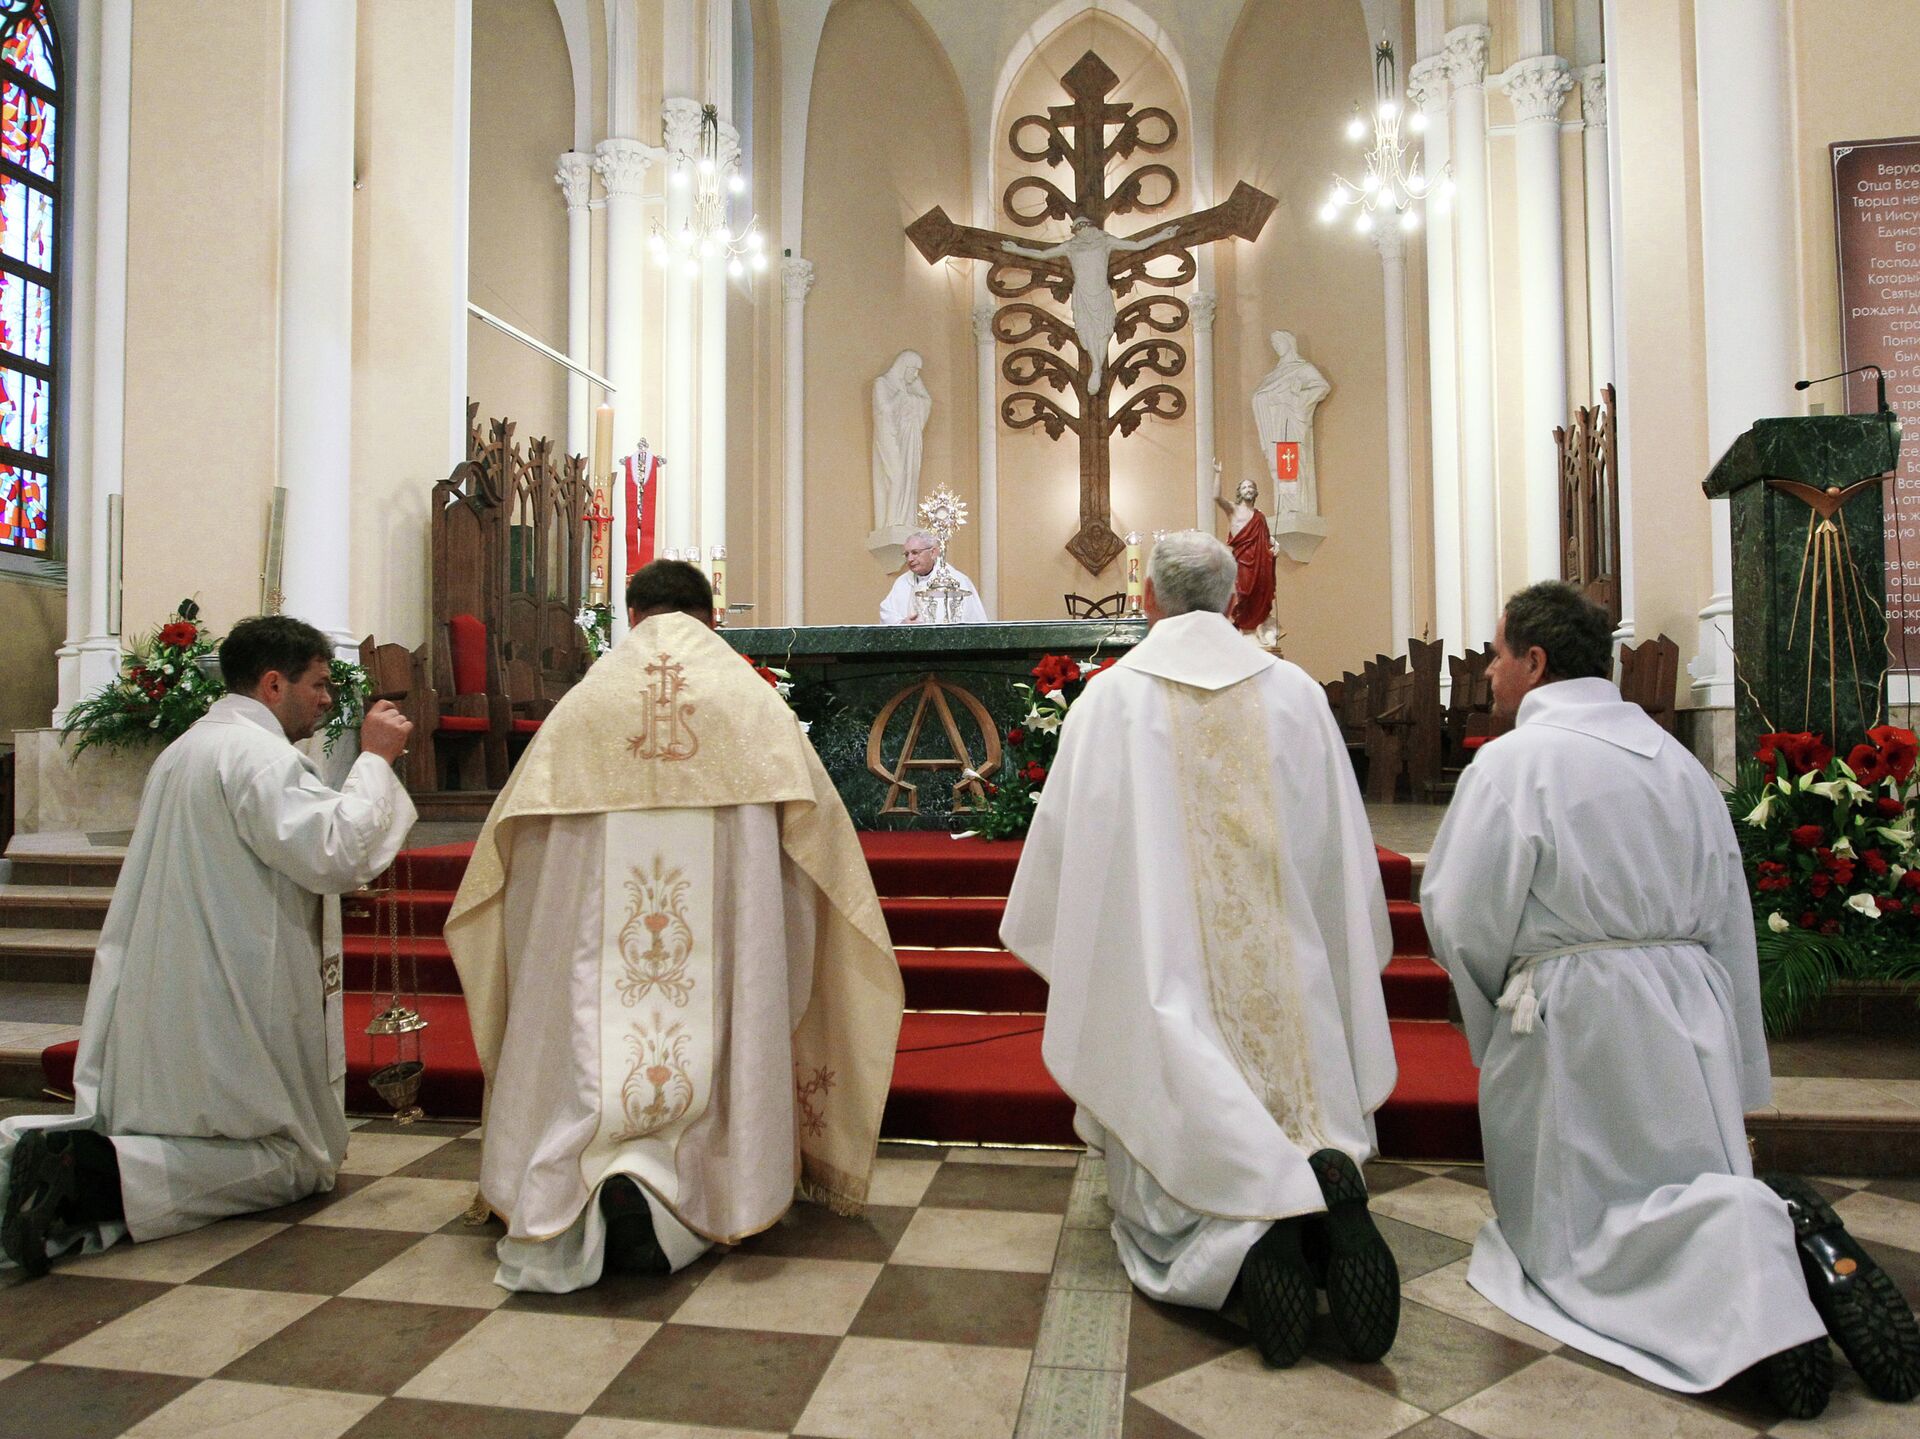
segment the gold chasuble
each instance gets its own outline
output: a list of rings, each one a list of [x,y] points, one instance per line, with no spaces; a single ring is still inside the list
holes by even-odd
[[[570,817],[605,818],[604,869],[581,895],[599,890],[598,914],[557,913],[532,917],[537,931],[571,935],[579,925],[599,925],[598,1126],[578,1161],[589,1186],[614,1156],[672,1206],[674,1149],[727,1088],[719,1053],[728,1029],[720,972],[733,957],[717,952],[726,877],[716,863],[715,812],[763,804],[777,811],[780,857],[816,889],[808,954],[790,955],[793,974],[812,980],[792,1029],[790,1054],[768,1054],[766,1063],[790,1066],[802,1195],[850,1213],[865,1202],[903,1009],[903,986],[858,838],[822,765],[784,701],[719,637],[692,617],[674,614],[649,618],[599,661],[547,717],[488,816],[446,926],[488,1089],[489,1142],[498,1098],[493,1089],[507,1033],[513,982],[509,935],[505,898],[518,825]],[[716,1232],[684,1215],[708,1239],[733,1243],[745,1234]],[[511,1202],[487,1201],[510,1219]]]

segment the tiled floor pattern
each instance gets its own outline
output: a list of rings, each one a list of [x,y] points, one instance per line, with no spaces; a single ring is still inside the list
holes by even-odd
[[[1227,1439],[1578,1435],[1699,1439],[1766,1433],[1847,1436],[1907,1435],[1920,1412],[1873,1403],[1846,1372],[1833,1406],[1818,1424],[1779,1424],[1747,1384],[1696,1399],[1674,1397],[1555,1345],[1489,1307],[1465,1283],[1466,1254],[1488,1204],[1476,1169],[1374,1165],[1369,1177],[1405,1282],[1401,1338],[1384,1364],[1352,1365],[1319,1333],[1306,1360],[1289,1372],[1264,1369],[1235,1319],[1152,1304],[1130,1291],[1108,1235],[1103,1167],[1071,1155],[886,1146],[869,1211],[855,1220],[803,1205],[772,1231],[668,1279],[616,1278],[575,1296],[511,1296],[491,1285],[493,1231],[463,1224],[479,1152],[471,1131],[371,1124],[358,1128],[337,1190],[286,1209],[67,1264],[32,1284],[0,1276],[0,1436],[213,1436],[273,1439],[495,1439],[739,1439],[792,1435],[818,1439]],[[1840,1210],[1912,1295],[1920,1292],[1920,1182],[1829,1183]]]

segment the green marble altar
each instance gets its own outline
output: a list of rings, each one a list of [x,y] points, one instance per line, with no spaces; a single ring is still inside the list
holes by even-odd
[[[1822,732],[1842,753],[1883,717],[1887,663],[1885,607],[1886,581],[1881,478],[1899,462],[1900,422],[1890,411],[1874,414],[1762,419],[1736,441],[1703,483],[1707,497],[1730,499],[1733,564],[1736,741],[1740,755],[1751,754],[1756,736],[1773,729]]]
[[[1144,620],[1066,620],[965,625],[877,625],[723,629],[719,632],[740,654],[792,674],[794,709],[810,726],[810,737],[860,829],[966,829],[968,770],[996,779],[1006,731],[1024,719],[1029,697],[1017,689],[1043,654],[1064,654],[1079,660],[1107,657],[1136,645],[1148,629]]]

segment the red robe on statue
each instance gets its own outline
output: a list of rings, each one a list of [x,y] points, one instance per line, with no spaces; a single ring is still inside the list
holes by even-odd
[[[1275,594],[1275,574],[1270,530],[1265,516],[1255,508],[1250,518],[1229,540],[1237,562],[1237,573],[1233,597],[1226,616],[1242,632],[1254,631],[1267,621],[1272,612]]]

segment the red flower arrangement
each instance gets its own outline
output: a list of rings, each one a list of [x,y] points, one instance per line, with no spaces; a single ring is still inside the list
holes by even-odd
[[[1920,744],[1911,730],[1880,724],[1846,749],[1843,761],[1823,736],[1810,733],[1763,734],[1730,797],[1748,878],[1761,963],[1763,1005],[1770,1032],[1787,1030],[1839,976],[1911,979],[1920,939],[1920,847],[1916,846],[1914,809],[1920,790],[1915,774]]]
[[[1008,728],[1005,737],[1005,775],[996,783],[984,776],[981,787],[988,804],[972,817],[974,832],[989,838],[1017,838],[1026,835],[1058,748],[1060,727],[1088,683],[1115,663],[1118,657],[1081,661],[1060,653],[1044,655],[1030,671],[1034,683],[1014,686],[1028,697],[1028,709],[1021,722]]]
[[[166,646],[183,649],[194,644],[200,635],[197,626],[191,622],[184,620],[176,620],[162,626],[158,634],[159,643]]]

